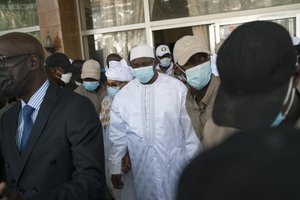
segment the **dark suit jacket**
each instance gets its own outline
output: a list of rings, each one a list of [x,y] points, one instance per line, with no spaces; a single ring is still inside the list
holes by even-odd
[[[24,150],[20,155],[15,141],[18,123],[18,117],[21,105],[19,104],[8,111],[2,116],[0,125],[2,149],[6,164],[7,180],[9,187],[16,188],[22,195],[25,199],[36,199],[40,200],[47,199],[78,199],[82,200],[89,199],[101,199],[105,189],[104,166],[103,141],[102,130],[98,115],[95,110],[92,104],[87,98],[66,89],[62,89],[52,84],[50,84],[40,108],[31,133]]]

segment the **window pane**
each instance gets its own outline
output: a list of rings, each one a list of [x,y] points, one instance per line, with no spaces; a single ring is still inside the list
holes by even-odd
[[[40,40],[40,31],[36,31],[32,32],[28,32],[28,34],[29,34],[36,38],[37,39],[43,44],[43,41]]]
[[[270,20],[281,25],[288,30],[291,36],[294,36],[296,33],[296,18],[286,18],[284,19]],[[227,38],[233,30],[241,24],[229,24],[231,25],[226,25],[220,26],[220,36],[221,40],[223,40]]]
[[[143,0],[88,0],[86,1],[80,1],[82,28],[82,30],[102,28],[109,27],[124,25],[140,23],[144,22],[144,13]]]
[[[85,58],[87,59],[92,58],[99,61],[102,66],[106,66],[106,58],[109,54],[113,53],[117,53],[122,56],[127,61],[129,51],[135,46],[141,44],[146,44],[146,34],[144,29],[140,30],[126,31],[113,33],[103,34],[99,34],[87,36],[83,37],[85,52]]]
[[[27,27],[39,25],[38,19],[37,12],[36,0],[1,0],[0,3],[0,31],[4,30],[8,30]]]
[[[285,5],[296,3],[300,3],[300,0],[171,0],[149,0],[150,4],[150,15],[152,21],[168,19],[183,17],[204,15],[229,12],[245,10],[270,7],[276,6]]]
[[[225,40],[231,33],[232,31],[240,25],[242,24],[229,24],[231,25],[226,25],[220,26],[220,38],[221,40]]]
[[[291,36],[295,36],[296,34],[296,18],[288,18],[284,19],[272,20],[272,21],[277,23],[281,25],[286,28],[289,32]]]

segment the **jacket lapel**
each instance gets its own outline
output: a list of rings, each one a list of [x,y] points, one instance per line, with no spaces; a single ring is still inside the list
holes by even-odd
[[[48,88],[43,101],[39,110],[37,117],[33,126],[32,131],[22,154],[21,157],[21,164],[18,172],[17,173],[17,180],[19,180],[21,174],[24,168],[25,167],[29,157],[40,137],[51,113],[58,99],[56,95],[57,87],[50,83],[49,88]]]
[[[18,147],[16,143],[16,136],[18,125],[18,121],[19,113],[21,108],[21,104],[19,101],[18,105],[17,105],[12,108],[12,112],[10,114],[10,121],[9,130],[11,130],[7,136],[6,138],[9,140],[7,140],[8,148],[12,150],[8,150],[7,153],[8,153],[7,158],[8,160],[11,165],[10,166],[13,172],[17,172],[19,169],[19,165],[21,157],[19,151]]]
[[[11,123],[12,128],[11,129],[13,132],[9,135],[10,139],[9,140],[10,146],[11,146],[13,150],[13,154],[17,154],[19,157],[19,152],[18,147],[16,143],[16,136],[18,125],[19,117],[19,113],[21,108],[21,104],[19,101],[18,105],[13,108],[12,115],[11,114],[12,118],[11,121],[12,125]]]

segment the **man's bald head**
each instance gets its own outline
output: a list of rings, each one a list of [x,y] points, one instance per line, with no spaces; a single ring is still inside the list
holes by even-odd
[[[37,55],[41,63],[44,63],[44,51],[43,47],[39,41],[34,37],[25,33],[13,32],[0,36],[0,45],[1,43],[0,49],[0,53],[6,55],[4,54],[11,55],[23,54],[25,53]]]
[[[27,102],[43,83],[47,80],[47,76],[44,67],[44,50],[41,44],[37,39],[30,35],[23,33],[10,33],[0,36],[0,55],[7,57],[1,65],[5,67],[0,68],[0,88],[7,97],[16,97],[21,99],[26,102]]]

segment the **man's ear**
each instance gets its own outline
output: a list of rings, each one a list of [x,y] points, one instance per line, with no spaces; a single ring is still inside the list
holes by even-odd
[[[159,62],[159,60],[155,58],[154,61],[154,66],[156,67]]]
[[[34,55],[33,54],[30,58],[31,63],[31,67],[30,65],[31,70],[35,70],[39,68],[41,65],[40,58],[39,60],[38,56]]]

